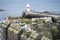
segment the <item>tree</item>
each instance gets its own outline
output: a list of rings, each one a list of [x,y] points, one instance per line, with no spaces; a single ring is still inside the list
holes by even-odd
[[[55,23],[58,21],[52,17],[52,22]]]
[[[42,12],[48,14],[51,12],[47,11]]]
[[[22,17],[25,17],[25,12],[23,12]]]

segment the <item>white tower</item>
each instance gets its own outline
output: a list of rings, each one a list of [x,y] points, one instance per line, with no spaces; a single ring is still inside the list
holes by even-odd
[[[28,11],[29,13],[30,9],[30,5],[28,3],[26,6],[26,11]]]

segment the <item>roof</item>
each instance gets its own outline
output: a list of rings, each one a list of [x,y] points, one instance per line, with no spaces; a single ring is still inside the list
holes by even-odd
[[[48,38],[44,36],[43,36],[41,40],[52,40]]]
[[[11,23],[10,27],[11,27],[17,30],[21,30],[21,28],[20,24],[16,23]]]
[[[16,30],[10,27],[9,26],[8,30],[16,34],[20,33],[19,32],[19,31]]]
[[[39,35],[36,31],[32,30],[31,31],[30,37],[34,39],[36,39],[38,36]]]
[[[9,27],[5,24],[1,24],[1,26],[4,28]]]
[[[4,20],[2,23],[7,25],[11,22],[9,20]]]
[[[33,40],[35,39],[29,38],[26,40]]]

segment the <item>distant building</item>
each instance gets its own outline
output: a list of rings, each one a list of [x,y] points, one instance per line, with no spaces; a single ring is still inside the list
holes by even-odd
[[[44,15],[47,16],[49,16],[40,12],[35,11],[30,9],[30,5],[28,3],[26,6],[26,10],[22,13],[22,17],[29,18],[35,18],[44,17]]]

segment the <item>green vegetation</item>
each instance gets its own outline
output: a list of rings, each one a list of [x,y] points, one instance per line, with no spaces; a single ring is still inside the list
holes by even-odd
[[[24,23],[29,24],[31,24],[31,20],[30,19],[26,19]]]
[[[26,34],[27,38],[30,36],[31,32],[27,32]]]
[[[52,34],[55,35],[57,34],[58,30],[56,26],[53,26],[52,29]]]

